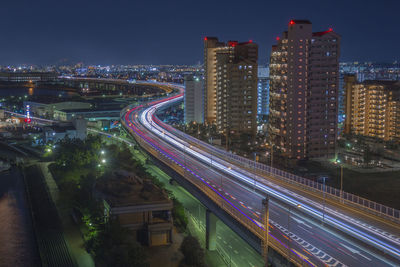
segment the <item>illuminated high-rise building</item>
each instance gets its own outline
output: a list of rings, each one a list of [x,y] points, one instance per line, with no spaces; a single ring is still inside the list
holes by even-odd
[[[400,141],[400,81],[371,81],[357,82],[356,77],[352,75],[350,76],[345,76],[345,127],[344,132],[348,134],[354,134],[367,136],[381,139],[387,141]]]
[[[257,75],[258,45],[251,41],[242,43],[235,41],[230,41],[227,43],[219,42],[217,38],[213,37],[206,37],[204,40],[204,62],[205,80],[204,84],[205,88],[204,108],[205,122],[217,125],[217,130],[221,133],[232,135],[238,135],[244,133],[255,136],[257,128]]]
[[[257,105],[257,114],[260,120],[264,119],[268,114],[269,112],[269,68],[264,66],[259,66],[258,69],[258,81],[257,88],[258,92]]]
[[[268,131],[270,142],[282,155],[289,158],[298,159],[325,157],[334,157],[337,135],[338,98],[340,36],[331,29],[321,32],[312,32],[312,23],[306,20],[291,20],[288,26],[288,31],[283,32],[282,36],[277,38],[277,44],[272,47],[270,62],[270,87],[269,124]]]
[[[189,75],[185,77],[185,85],[184,104],[185,108],[184,109],[184,117],[185,123],[195,122],[198,123],[204,123],[204,99],[203,82],[202,78],[198,76]]]

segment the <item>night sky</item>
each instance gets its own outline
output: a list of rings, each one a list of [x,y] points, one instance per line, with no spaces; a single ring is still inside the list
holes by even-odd
[[[186,0],[141,1],[129,0],[79,0],[60,1],[56,0],[3,0],[0,6],[1,33],[0,38],[0,65],[25,63],[30,64],[53,64],[67,58],[70,62],[82,61],[89,64],[194,64],[202,62],[203,36],[216,36],[223,40],[233,40],[246,41],[251,39],[259,44],[259,63],[265,63],[269,55],[271,45],[275,42],[275,38],[285,30],[290,19],[307,19],[313,22],[313,31],[322,31],[331,27],[342,36],[341,61],[367,61],[392,62],[400,59],[400,31],[399,22],[400,0],[299,0],[295,1],[263,0],[256,1],[250,0],[204,0],[200,1]]]

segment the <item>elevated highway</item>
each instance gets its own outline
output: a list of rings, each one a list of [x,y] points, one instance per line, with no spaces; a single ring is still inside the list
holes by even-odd
[[[329,188],[329,191],[301,177],[296,177],[279,170],[269,169],[259,164],[218,149],[184,134],[159,120],[156,113],[165,107],[182,100],[183,88],[176,85],[169,85],[181,92],[173,96],[135,107],[129,107],[121,112],[121,121],[141,146],[199,190],[222,210],[248,230],[260,241],[259,252],[268,245],[283,255],[296,265],[327,266],[400,266],[400,228],[398,211],[352,195]],[[267,224],[267,212],[264,204],[267,197],[269,201],[269,223]]]

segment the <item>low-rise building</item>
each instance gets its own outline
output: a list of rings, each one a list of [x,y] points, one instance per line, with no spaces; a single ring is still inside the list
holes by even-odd
[[[32,116],[45,118],[52,119],[54,118],[54,114],[56,110],[62,110],[66,109],[71,110],[75,110],[90,109],[92,106],[92,104],[87,102],[69,101],[58,102],[52,101],[48,101],[42,100],[41,102],[29,101],[24,101],[23,106],[24,104],[25,112],[27,108],[29,105],[29,109]]]
[[[172,233],[173,225],[172,212],[173,204],[164,191],[152,183],[152,182],[124,172],[117,172],[114,176],[101,179],[98,181],[95,188],[97,196],[103,200],[106,218],[110,218],[117,219],[122,226],[130,229],[136,239],[143,244],[150,246],[166,245],[172,243]]]
[[[75,139],[75,138],[83,140],[87,137],[87,124],[86,120],[82,119],[75,119],[70,122],[64,123],[60,123],[53,125],[47,126],[43,128],[43,143],[52,142],[56,142],[67,137],[71,139]]]
[[[107,110],[87,109],[62,109],[58,110],[54,110],[53,120],[66,121],[70,121],[76,118],[83,118],[89,120],[115,119],[119,119],[121,110]]]

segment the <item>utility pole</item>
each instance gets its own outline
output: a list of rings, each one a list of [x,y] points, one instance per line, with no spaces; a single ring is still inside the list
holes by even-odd
[[[340,164],[340,198],[342,202],[343,203],[344,203],[343,194],[343,166],[344,165]]]
[[[273,167],[273,144],[271,144],[271,170]]]
[[[229,139],[228,136],[228,130],[226,133],[226,151],[228,151],[229,144],[228,146]]]
[[[210,158],[210,168],[212,168],[212,160],[213,152],[214,151],[210,150],[211,157]],[[213,143],[213,139],[211,136],[211,145]]]
[[[267,196],[262,202],[264,208],[263,217],[263,223],[265,227],[263,244],[263,254],[265,261],[265,266],[268,266],[268,255],[269,237],[269,197]]]
[[[325,199],[326,185],[325,183],[326,177],[323,177],[323,188],[324,186],[323,195],[323,218],[322,222],[324,223],[325,213],[325,201],[326,201]]]
[[[289,205],[288,210],[288,237],[287,235],[288,239],[288,266],[290,266],[291,254],[291,248],[290,250],[291,244],[290,228],[291,212],[291,208]]]
[[[187,166],[186,163],[186,146],[184,143],[184,151],[183,155],[184,159],[184,163],[185,167]],[[184,169],[185,171],[185,168]]]
[[[256,191],[256,181],[257,183],[256,176],[256,162],[257,164],[256,157],[256,152],[254,152],[254,171],[253,175],[254,185],[254,191]]]

